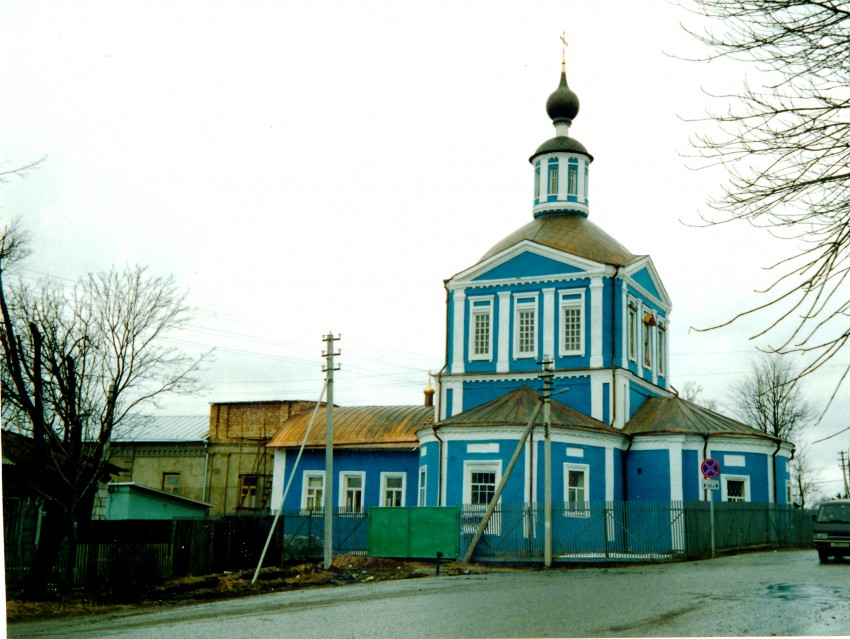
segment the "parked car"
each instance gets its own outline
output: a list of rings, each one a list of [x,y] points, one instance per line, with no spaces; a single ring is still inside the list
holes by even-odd
[[[813,517],[813,535],[819,558],[821,562],[826,562],[830,556],[838,557],[845,556],[850,556],[850,500],[833,500],[820,505],[816,513]]]

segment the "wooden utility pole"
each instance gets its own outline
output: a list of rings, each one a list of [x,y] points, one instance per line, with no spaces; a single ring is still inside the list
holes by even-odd
[[[540,376],[543,381],[544,440],[544,565],[547,569],[552,563],[552,478],[551,455],[551,397],[553,377],[552,361],[547,355],[543,362],[543,370]]]
[[[326,393],[327,397],[326,418],[325,474],[324,491],[324,569],[328,570],[332,567],[333,547],[333,488],[334,484],[333,463],[333,372],[340,368],[334,366],[334,356],[340,353],[334,353],[334,341],[341,338],[333,336],[330,332],[324,336],[326,364],[324,371],[326,375]]]

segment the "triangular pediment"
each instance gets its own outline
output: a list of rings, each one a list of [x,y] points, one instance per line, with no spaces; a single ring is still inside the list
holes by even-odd
[[[638,288],[659,302],[661,306],[669,310],[672,305],[670,298],[649,256],[643,256],[634,263],[628,266],[625,273]]]
[[[607,266],[528,241],[523,241],[455,275],[450,281],[457,283],[464,282],[472,283],[508,281],[566,276],[568,277],[600,275],[608,271]]]

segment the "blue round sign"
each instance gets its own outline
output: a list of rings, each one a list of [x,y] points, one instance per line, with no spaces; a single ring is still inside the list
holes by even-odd
[[[708,479],[716,478],[720,473],[720,465],[718,461],[712,458],[706,458],[701,464],[700,470],[704,477]]]

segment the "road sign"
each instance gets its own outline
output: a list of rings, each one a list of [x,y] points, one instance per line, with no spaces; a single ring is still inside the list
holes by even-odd
[[[718,480],[704,479],[702,484],[703,490],[720,490],[720,481]]]
[[[713,479],[719,476],[721,468],[719,462],[712,458],[706,458],[701,464],[700,468],[701,472],[706,479]]]

